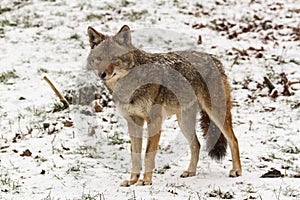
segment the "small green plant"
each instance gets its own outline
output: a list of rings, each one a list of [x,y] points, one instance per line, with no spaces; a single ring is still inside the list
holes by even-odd
[[[49,71],[49,70],[44,68],[40,68],[36,71],[39,73],[48,73]]]
[[[0,22],[0,26],[4,27],[5,26],[10,26],[14,27],[17,26],[17,23],[9,21],[10,20],[5,19],[1,21]]]
[[[53,112],[58,112],[62,111],[66,109],[64,105],[60,102],[55,102],[54,105],[53,111],[51,112],[55,113]]]
[[[4,28],[0,27],[0,38],[3,38],[5,33],[4,30]]]
[[[247,193],[256,193],[257,192],[252,184],[247,184],[247,187],[246,188],[241,191],[243,191]]]
[[[0,14],[7,12],[13,11],[12,10],[12,8],[6,7],[2,8],[0,8]]]
[[[198,2],[194,5],[198,8],[203,8],[203,5]]]
[[[126,7],[130,5],[134,5],[136,3],[132,2],[128,1],[129,0],[122,0],[121,2],[121,6],[124,7]]]
[[[85,145],[87,146],[81,146],[77,147],[73,153],[74,154],[79,154],[83,156],[83,157],[94,158],[102,158],[101,156],[102,154],[98,152],[96,147],[89,145]]]
[[[300,193],[296,188],[293,188],[289,186],[283,189],[283,195],[287,197],[295,197],[293,198],[299,197]]]
[[[54,200],[54,197],[51,197],[51,190],[48,195],[44,198],[41,200]]]
[[[80,165],[78,164],[73,166],[72,167],[71,165],[67,171],[67,174],[69,174],[73,172],[80,172],[81,170],[80,169]]]
[[[16,191],[19,189],[20,185],[16,181],[12,180],[8,173],[1,173],[0,176],[0,186],[1,192],[5,192]]]
[[[19,78],[19,76],[17,75],[15,70],[11,70],[11,71],[4,72],[0,74],[0,83],[8,84],[8,80],[13,79]]]
[[[95,14],[90,14],[86,16],[86,21],[89,21],[93,19],[101,20],[104,16],[105,15]]]
[[[79,146],[78,149],[77,147],[74,153],[77,154],[84,155],[90,152],[95,152],[97,151],[96,147],[94,147],[90,145],[85,146],[81,145],[83,146]]]
[[[49,160],[46,158],[42,157],[38,160],[41,162],[47,162]]]
[[[79,40],[80,39],[80,35],[79,35],[76,33],[72,35],[71,34],[70,39],[75,40]]]
[[[118,145],[126,143],[129,143],[129,141],[124,140],[126,139],[121,138],[120,133],[118,132],[113,132],[115,133],[111,136],[108,136],[108,144],[111,145]]]
[[[153,43],[153,37],[149,37],[148,39],[148,43],[151,43],[149,44]]]
[[[283,147],[282,152],[286,153],[295,154],[299,154],[300,152],[300,148],[299,148],[296,146],[288,146],[284,148]]]
[[[132,193],[133,193],[131,198],[127,199],[130,200],[137,200],[135,192],[135,190],[133,190]]]
[[[210,192],[206,192],[205,194],[209,197],[216,197],[222,199],[232,199],[234,198],[234,194],[233,193],[228,191],[229,192],[223,192],[219,187],[218,189],[214,189]]]
[[[104,195],[99,193],[97,194],[90,194],[92,193],[85,194],[84,191],[81,197],[82,200],[105,200],[105,199]]]
[[[171,168],[169,164],[167,164],[162,167],[164,168],[154,169],[154,173],[159,174],[165,174],[166,171]]]
[[[148,11],[147,10],[143,10],[141,11],[131,11],[133,12],[128,15],[127,16],[130,21],[134,21],[141,20],[146,17],[144,16],[148,14]]]

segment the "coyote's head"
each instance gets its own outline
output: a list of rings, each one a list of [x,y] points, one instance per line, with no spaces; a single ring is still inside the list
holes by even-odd
[[[88,33],[91,49],[90,53],[88,57],[88,68],[93,69],[97,74],[105,83],[106,85],[111,86],[115,84],[119,79],[125,76],[134,65],[134,63],[132,51],[134,48],[131,42],[131,36],[129,27],[125,24],[115,36],[109,36],[102,34],[98,32],[92,27],[88,27]]]

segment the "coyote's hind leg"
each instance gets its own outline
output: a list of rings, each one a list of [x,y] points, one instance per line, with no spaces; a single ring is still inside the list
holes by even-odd
[[[229,173],[230,178],[231,177],[235,177],[243,175],[242,174],[242,169],[240,159],[240,155],[239,150],[238,141],[234,133],[232,126],[232,120],[230,108],[228,108],[226,114],[225,120],[218,120],[218,118],[216,117],[210,116],[211,119],[212,117],[215,123],[219,128],[224,135],[229,145],[231,151],[232,161],[232,168]]]
[[[195,176],[196,174],[197,162],[198,164],[200,149],[200,144],[196,134],[195,126],[196,124],[196,113],[197,115],[196,109],[189,109],[181,113],[177,113],[177,119],[182,132],[189,144],[191,153],[191,157],[188,169],[183,172],[180,177],[184,178],[186,177]]]

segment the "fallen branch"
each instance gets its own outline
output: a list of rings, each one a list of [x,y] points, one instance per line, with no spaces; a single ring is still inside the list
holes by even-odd
[[[58,97],[63,104],[64,106],[64,108],[69,108],[69,104],[68,102],[64,97],[56,88],[50,80],[49,80],[45,75],[43,79],[47,82]]]

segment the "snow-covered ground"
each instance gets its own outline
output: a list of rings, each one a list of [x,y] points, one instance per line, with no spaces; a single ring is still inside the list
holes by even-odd
[[[275,1],[247,0],[208,1],[202,2],[173,0],[161,1],[142,0],[137,2],[126,0],[119,1],[99,0],[84,1],[78,0],[1,0],[0,7],[0,199],[159,199],[198,199],[300,199],[300,83],[300,38],[300,5],[298,0]],[[203,149],[201,153],[197,176],[184,179],[179,178],[180,173],[187,167],[189,159],[189,149],[179,130],[175,118],[168,119],[164,124],[152,186],[121,188],[118,183],[129,177],[130,166],[129,138],[126,132],[126,123],[115,110],[114,106],[104,107],[104,112],[94,113],[90,106],[71,105],[69,110],[53,112],[54,107],[59,107],[59,100],[43,79],[45,75],[51,80],[63,94],[78,95],[78,89],[91,88],[96,85],[102,87],[95,76],[84,69],[89,47],[86,30],[89,25],[106,34],[115,34],[123,24],[129,25],[134,31],[132,35],[135,46],[151,52],[163,52],[182,49],[193,49],[216,54],[224,64],[226,72],[232,85],[234,130],[239,140],[243,170],[243,176],[236,178],[229,178],[228,173],[231,166],[230,154],[220,163],[212,162]],[[264,76],[273,82],[278,92],[278,97],[270,96],[268,87],[264,82]],[[283,177],[271,178],[259,178],[272,168],[279,170]],[[286,85],[292,95],[283,95],[285,75],[289,81]],[[63,125],[68,120],[74,123],[71,127]],[[200,126],[197,124],[198,135],[202,142]],[[202,41],[198,45],[199,35]]]

